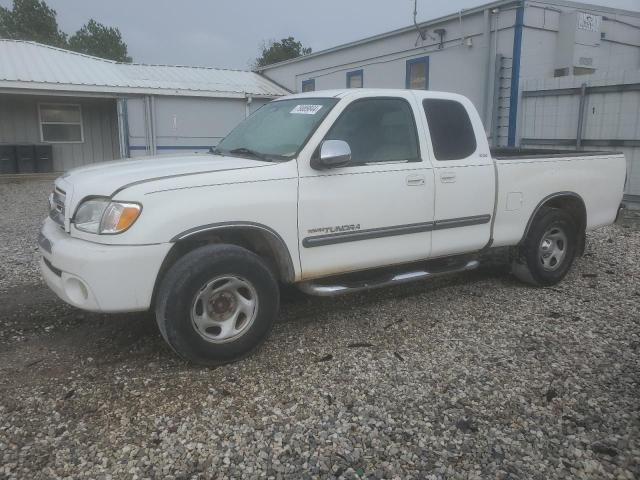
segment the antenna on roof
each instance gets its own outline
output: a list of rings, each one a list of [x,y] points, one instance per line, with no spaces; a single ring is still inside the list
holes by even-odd
[[[417,46],[420,38],[423,41],[425,41],[428,35],[433,41],[435,38],[428,34],[426,28],[422,28],[418,25],[417,20],[417,0],[414,0],[414,6],[413,19],[414,25],[418,33],[418,38],[416,39],[415,46]]]

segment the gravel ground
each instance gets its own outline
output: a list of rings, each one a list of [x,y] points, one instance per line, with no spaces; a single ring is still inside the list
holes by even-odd
[[[0,227],[0,478],[381,478],[464,479],[639,478],[640,463],[640,217],[630,218],[624,226],[609,227],[589,235],[587,252],[564,282],[551,289],[532,289],[503,274],[486,270],[440,280],[334,299],[294,297],[286,301],[271,337],[257,353],[237,364],[213,369],[195,368],[178,360],[160,338],[153,319],[146,315],[96,315],[73,309],[55,298],[40,281],[37,271],[35,238],[51,183],[0,184],[0,202],[5,208]]]

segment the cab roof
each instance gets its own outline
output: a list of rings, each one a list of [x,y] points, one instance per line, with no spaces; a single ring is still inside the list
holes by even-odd
[[[278,98],[274,101],[303,98],[345,98],[354,95],[360,97],[373,96],[371,97],[382,96],[387,96],[391,97],[410,92],[415,92],[420,94],[423,99],[426,96],[436,98],[443,98],[460,100],[465,97],[457,93],[428,90],[395,89],[389,88],[384,89],[378,88],[353,88],[351,89],[346,88],[342,89],[338,89],[320,90],[293,94]]]

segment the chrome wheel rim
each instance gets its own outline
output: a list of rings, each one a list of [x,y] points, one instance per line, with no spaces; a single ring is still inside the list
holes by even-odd
[[[555,271],[561,266],[566,255],[568,244],[567,237],[564,231],[558,227],[551,227],[543,236],[539,246],[538,255],[542,268],[547,271]]]
[[[212,343],[223,343],[231,341],[241,336],[250,328],[254,321],[258,310],[258,298],[256,290],[250,282],[241,277],[228,275],[215,278],[204,285],[195,296],[191,310],[191,319],[194,328],[203,339]]]

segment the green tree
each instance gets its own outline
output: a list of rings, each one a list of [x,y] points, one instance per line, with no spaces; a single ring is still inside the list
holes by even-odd
[[[262,49],[261,56],[256,59],[254,67],[260,67],[297,57],[310,54],[313,49],[303,47],[302,43],[294,39],[294,37],[282,38],[279,42],[271,40],[263,44]]]
[[[133,60],[128,55],[127,46],[123,40],[119,28],[109,27],[90,19],[87,23],[70,38],[68,43],[71,50],[103,58],[124,62],[130,62]]]
[[[6,8],[0,7],[0,37],[4,38],[36,41],[37,42],[60,47],[66,46],[66,34],[59,29],[56,18],[56,11],[48,7],[44,1],[38,0],[14,0],[12,11]]]
[[[103,25],[91,19],[67,41],[67,35],[59,29],[56,17],[57,13],[46,4],[44,0],[14,0],[12,9],[5,8],[0,6],[0,38],[27,40],[63,48],[68,48],[75,51],[113,60],[125,62],[131,62],[131,57],[128,56],[127,45],[122,39],[119,29]]]

